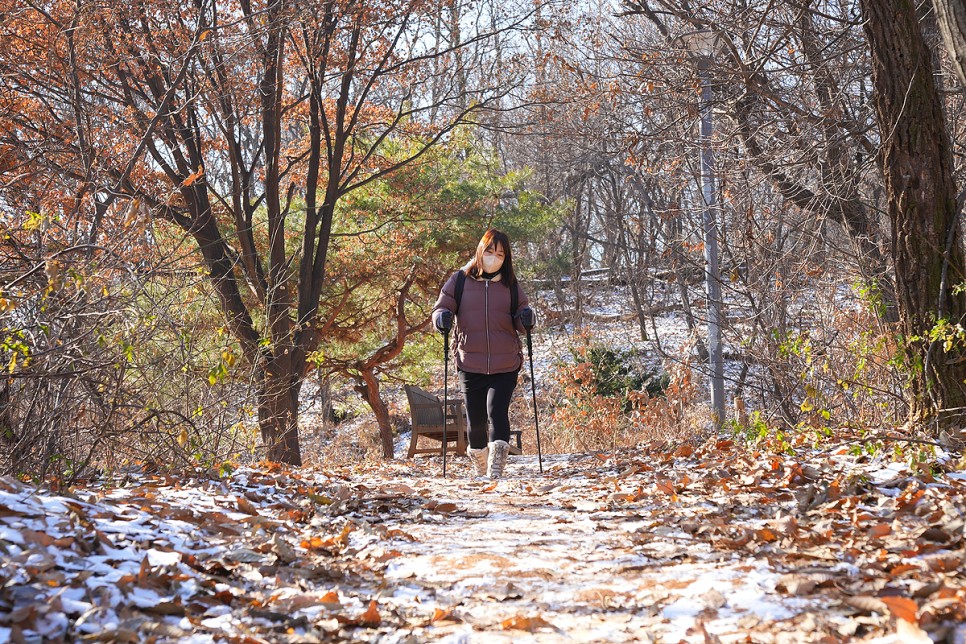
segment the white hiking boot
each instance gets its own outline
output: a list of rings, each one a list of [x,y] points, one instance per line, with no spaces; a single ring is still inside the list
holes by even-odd
[[[467,453],[477,476],[486,476],[487,472],[488,455],[490,454],[489,446],[479,449],[467,447]]]
[[[502,477],[509,452],[510,446],[508,442],[500,440],[489,443],[489,455],[487,465],[487,475],[492,479],[498,479]]]

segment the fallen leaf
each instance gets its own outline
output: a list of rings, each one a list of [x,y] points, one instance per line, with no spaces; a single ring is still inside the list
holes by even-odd
[[[846,598],[845,603],[864,612],[876,612],[882,614],[888,613],[888,607],[880,598],[869,596],[853,596]]]
[[[872,538],[882,538],[892,533],[892,526],[888,523],[880,523],[868,529],[867,534]]]
[[[402,556],[403,553],[397,550],[390,550],[372,558],[372,561],[379,563],[384,563],[392,559]]]
[[[889,570],[889,576],[895,577],[911,571],[917,571],[922,569],[919,565],[907,564],[900,564]]]
[[[357,620],[358,624],[373,626],[378,626],[382,620],[377,608],[377,602],[371,599],[368,608]]]
[[[677,501],[677,496],[672,482],[668,479],[663,479],[656,482],[655,485],[658,491],[663,493],[670,497],[672,501]]]
[[[430,620],[430,623],[435,623],[448,620],[452,621],[452,609],[446,609],[436,608]]]
[[[925,490],[920,488],[915,488],[910,486],[899,495],[896,499],[896,507],[897,511],[902,511],[910,509],[914,506],[921,500],[925,493]]]
[[[529,617],[521,616],[517,616],[501,621],[501,627],[505,630],[519,630],[529,632],[534,632],[542,628],[554,628],[551,624],[539,616]]]
[[[770,543],[778,540],[778,536],[771,530],[767,528],[763,528],[756,531],[756,535],[759,540],[768,543]]]
[[[784,589],[789,595],[805,595],[811,592],[817,584],[817,581],[805,575],[791,574],[781,575],[775,589]]]
[[[914,600],[902,597],[888,596],[880,599],[888,608],[891,614],[898,619],[906,621],[914,624],[918,624],[918,606]]]
[[[929,555],[923,558],[930,570],[937,572],[952,572],[959,569],[963,564],[963,558],[962,554],[958,554],[951,552],[940,552],[935,554]]]
[[[255,505],[249,500],[243,496],[237,496],[236,499],[237,506],[239,511],[253,516],[259,516],[259,513]]]

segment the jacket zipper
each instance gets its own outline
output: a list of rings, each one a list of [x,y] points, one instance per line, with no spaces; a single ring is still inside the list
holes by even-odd
[[[484,281],[484,313],[487,349],[487,375],[490,375],[491,361],[490,343],[489,320],[488,291],[489,280]]]

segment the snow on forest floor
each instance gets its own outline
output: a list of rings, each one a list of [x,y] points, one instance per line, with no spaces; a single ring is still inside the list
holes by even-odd
[[[505,480],[471,478],[466,457],[449,457],[447,478],[440,477],[440,459],[425,457],[336,470],[286,470],[273,466],[241,468],[228,475],[191,478],[132,472],[111,485],[91,483],[64,491],[39,490],[9,478],[0,479],[0,642],[66,641],[305,642],[317,641],[444,642],[707,642],[966,641],[966,579],[964,575],[964,474],[912,475],[904,465],[848,455],[844,446],[794,457],[749,452],[727,440],[711,440],[697,447],[634,450],[611,455],[547,455],[541,475],[535,456],[512,457]]]

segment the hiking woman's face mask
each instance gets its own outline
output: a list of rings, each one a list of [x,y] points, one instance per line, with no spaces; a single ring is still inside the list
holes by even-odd
[[[483,251],[483,270],[489,273],[496,273],[503,265],[503,259],[505,256],[503,249],[498,246],[494,247],[492,246]]]
[[[495,273],[499,271],[502,266],[504,260],[502,255],[489,254],[489,250],[482,258],[483,268],[486,273]]]

